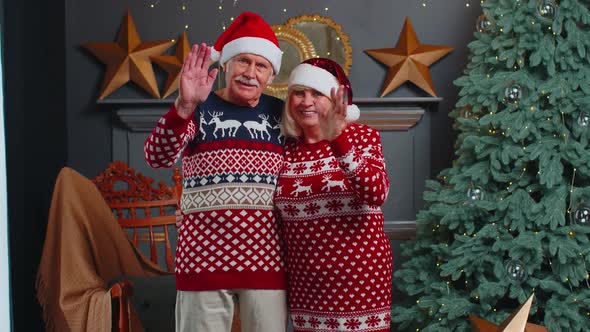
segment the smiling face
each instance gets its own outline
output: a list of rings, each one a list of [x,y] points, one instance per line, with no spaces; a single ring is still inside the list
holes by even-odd
[[[329,97],[314,89],[302,86],[295,86],[291,88],[288,101],[289,105],[289,113],[295,122],[303,131],[306,136],[319,129],[319,114],[325,114],[332,110],[332,103]]]
[[[261,56],[248,53],[243,53],[236,56],[228,61],[225,66],[226,87],[225,91],[228,101],[238,105],[247,106],[256,106],[261,95],[267,84],[271,83],[274,77],[272,64],[267,59]]]

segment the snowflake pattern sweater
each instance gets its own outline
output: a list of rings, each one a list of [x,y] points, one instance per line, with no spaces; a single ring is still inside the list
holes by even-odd
[[[364,125],[350,124],[341,135],[331,142],[323,141],[313,144],[291,141],[285,147],[285,161],[275,195],[275,203],[281,215],[287,251],[288,293],[290,311],[295,331],[320,331],[324,332],[341,331],[389,331],[390,321],[392,278],[392,259],[390,245],[383,229],[383,216],[380,208],[387,196],[389,184],[378,131]]]
[[[282,100],[262,94],[257,107],[241,107],[227,102],[212,92],[206,101],[199,105],[191,119],[182,119],[173,106],[159,121],[156,127],[144,144],[145,157],[149,165],[155,168],[172,167],[182,151],[183,191],[181,201],[181,208],[185,218],[179,230],[175,262],[175,272],[178,290],[193,291],[242,288],[247,289],[286,289],[286,281],[283,259],[279,245],[278,230],[273,203],[273,197],[279,172],[283,162],[283,147],[278,123],[283,104]]]

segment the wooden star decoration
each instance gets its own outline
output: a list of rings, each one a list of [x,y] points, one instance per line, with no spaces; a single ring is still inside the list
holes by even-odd
[[[154,63],[163,69],[168,75],[167,82],[166,80],[164,91],[162,98],[166,98],[167,97],[179,88],[180,75],[183,64],[191,49],[186,32],[183,32],[176,45],[175,55],[160,55],[151,57]]]
[[[431,95],[436,96],[429,70],[429,66],[453,50],[454,47],[429,45],[420,44],[416,34],[408,17],[406,19],[395,48],[386,48],[365,50],[365,52],[376,60],[389,67],[386,80],[382,88],[380,98],[394,90],[407,81],[411,82]]]
[[[105,75],[101,89],[99,99],[103,99],[114,91],[130,81],[132,81],[156,98],[160,98],[158,87],[150,58],[152,56],[159,55],[174,44],[170,41],[160,41],[146,42],[142,43],[138,34],[133,20],[129,11],[124,18],[118,34],[116,42],[88,42],[81,45],[107,66]]]
[[[542,326],[530,323],[527,322],[534,294],[532,294],[527,301],[523,304],[499,326],[489,322],[481,318],[471,315],[469,317],[474,331],[479,332],[548,332],[548,329]]]

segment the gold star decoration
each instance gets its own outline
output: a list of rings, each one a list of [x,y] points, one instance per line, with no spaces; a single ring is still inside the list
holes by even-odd
[[[99,99],[102,99],[131,80],[156,98],[160,98],[157,84],[150,57],[152,56],[159,55],[168,49],[174,43],[170,41],[162,41],[146,42],[142,43],[138,34],[133,20],[129,11],[124,18],[118,34],[116,42],[93,42],[83,43],[82,46],[94,55],[98,60],[107,65],[107,68],[101,89]]]
[[[183,32],[176,45],[175,55],[160,55],[151,57],[154,63],[161,67],[168,75],[167,82],[166,80],[164,91],[162,98],[166,98],[167,97],[179,88],[179,82],[182,66],[191,49],[186,32]]]
[[[365,52],[376,60],[389,67],[386,81],[383,86],[380,97],[382,97],[394,90],[407,81],[411,82],[431,95],[436,96],[429,70],[429,66],[453,50],[453,47],[420,44],[416,34],[408,17],[406,19],[395,48],[386,48],[365,50]]]
[[[471,315],[469,317],[474,331],[479,332],[549,332],[545,327],[527,322],[534,294],[532,294],[527,301],[523,304],[513,313],[499,326],[489,322],[481,318]]]

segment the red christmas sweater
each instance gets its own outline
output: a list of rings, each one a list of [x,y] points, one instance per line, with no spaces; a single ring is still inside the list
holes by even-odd
[[[302,141],[290,141],[285,148],[285,160],[275,195],[275,203],[281,215],[283,226],[283,234],[287,248],[288,294],[290,311],[295,331],[389,331],[390,319],[392,279],[392,259],[390,245],[383,229],[383,217],[380,207],[385,201],[390,187],[378,131],[364,125],[350,124],[343,133],[332,142],[324,141],[308,145]]]
[[[278,229],[273,202],[273,198],[278,174],[283,163],[283,147],[278,124],[283,102],[277,98],[262,95],[256,107],[240,107],[225,101],[212,92],[207,100],[197,107],[192,118],[186,120],[179,117],[174,106],[159,120],[157,126],[145,142],[145,157],[149,165],[155,168],[173,166],[177,158],[182,154],[183,191],[181,201],[184,220],[178,231],[175,265],[177,290],[192,291],[241,288],[246,289],[286,289],[286,280],[283,258],[279,244]]]

